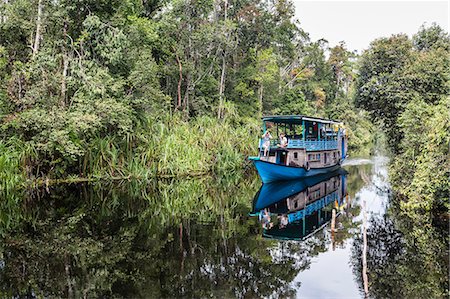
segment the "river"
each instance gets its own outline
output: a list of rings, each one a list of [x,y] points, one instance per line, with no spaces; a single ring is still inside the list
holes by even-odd
[[[118,297],[131,298],[192,297],[243,298],[256,297],[279,298],[406,298],[413,294],[430,298],[445,294],[448,287],[447,255],[429,257],[428,253],[415,249],[408,228],[397,215],[398,208],[393,203],[387,172],[387,160],[384,156],[365,159],[349,159],[339,172],[308,180],[262,186],[254,171],[224,177],[154,181],[149,184],[133,181],[110,184],[83,184],[55,186],[41,190],[28,190],[18,194],[10,194],[0,202],[0,296],[7,298],[63,297],[76,298]],[[446,239],[437,237],[435,247],[443,245]],[[432,270],[425,265],[436,265]]]

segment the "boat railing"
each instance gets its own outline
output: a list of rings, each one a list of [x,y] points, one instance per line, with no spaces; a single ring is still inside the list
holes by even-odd
[[[290,223],[301,220],[302,219],[307,216],[312,215],[314,212],[319,210],[323,208],[329,204],[334,201],[340,201],[338,191],[334,191],[333,193],[329,194],[322,198],[310,204],[305,208],[296,212],[292,213],[288,215],[288,219]]]
[[[338,144],[337,140],[310,140],[292,139],[288,139],[288,144],[287,148],[304,148],[308,151],[333,150],[338,148]],[[271,148],[276,148],[277,146],[277,141],[275,140],[271,140]],[[263,141],[264,140],[260,139],[259,147],[262,149]]]

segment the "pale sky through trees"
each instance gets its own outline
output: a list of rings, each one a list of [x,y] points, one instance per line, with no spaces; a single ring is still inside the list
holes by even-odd
[[[296,10],[296,17],[300,22],[302,29],[309,33],[312,40],[323,38],[329,41],[330,46],[334,46],[340,41],[345,40],[349,50],[356,50],[360,53],[369,47],[370,42],[377,38],[399,33],[405,33],[411,36],[418,31],[423,22],[429,25],[434,22],[449,32],[449,1],[313,1],[293,0]]]

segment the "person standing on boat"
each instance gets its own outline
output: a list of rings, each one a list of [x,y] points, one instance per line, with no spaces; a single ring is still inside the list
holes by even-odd
[[[270,134],[269,130],[265,130],[267,131],[262,135],[263,140],[264,156],[265,157],[267,157],[267,154],[270,149],[270,141],[272,138],[271,134]]]

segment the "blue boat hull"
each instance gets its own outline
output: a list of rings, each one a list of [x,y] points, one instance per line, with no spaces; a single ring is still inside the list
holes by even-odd
[[[276,181],[290,180],[323,174],[336,170],[340,168],[340,164],[336,164],[328,167],[320,168],[312,168],[308,170],[303,167],[298,167],[282,165],[269,162],[258,159],[251,159],[254,164],[263,183],[268,183]]]

